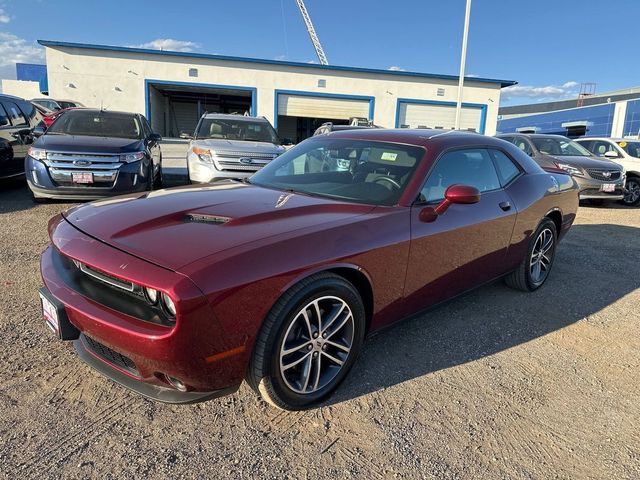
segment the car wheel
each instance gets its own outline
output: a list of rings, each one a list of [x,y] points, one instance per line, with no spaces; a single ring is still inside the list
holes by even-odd
[[[350,370],[358,355],[364,340],[365,324],[365,309],[361,298],[355,287],[342,277],[328,273],[315,274],[294,286],[281,297],[268,314],[256,341],[247,377],[249,384],[269,403],[279,408],[289,410],[300,410],[314,405],[334,391]]]
[[[505,278],[505,282],[512,288],[524,291],[531,292],[536,290],[544,284],[548,277],[554,262],[557,240],[557,233],[555,224],[550,218],[545,218],[538,227],[532,236],[526,256],[518,268],[518,269],[511,273]]]
[[[624,197],[621,201],[621,203],[627,206],[636,206],[640,204],[640,178],[636,177],[630,177],[627,179],[626,186],[627,192]]]

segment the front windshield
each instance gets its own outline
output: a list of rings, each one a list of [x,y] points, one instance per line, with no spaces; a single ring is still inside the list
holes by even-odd
[[[269,123],[265,121],[259,121],[249,117],[246,119],[237,119],[203,118],[200,123],[196,135],[196,139],[219,139],[264,142],[278,144],[279,142],[278,137]]]
[[[141,127],[137,118],[133,115],[121,113],[115,113],[103,111],[70,110],[56,119],[56,120],[47,131],[47,134],[61,134],[81,136],[93,136],[136,139],[141,139]]]
[[[621,141],[617,143],[625,152],[631,156],[636,158],[640,158],[640,142],[630,141],[632,142],[626,141]]]
[[[557,156],[591,156],[590,152],[579,144],[571,140],[565,138],[545,137],[533,137],[532,140],[535,146],[541,153]]]
[[[334,139],[315,137],[284,153],[250,178],[250,183],[270,188],[375,205],[395,205],[405,189],[425,151],[420,147],[362,140]]]

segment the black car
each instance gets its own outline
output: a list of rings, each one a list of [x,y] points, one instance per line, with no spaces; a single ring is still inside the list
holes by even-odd
[[[45,133],[43,127],[35,128],[34,133],[40,136],[34,143],[27,156],[25,166],[28,184],[36,201],[46,199],[89,200],[132,192],[147,191],[159,185],[161,177],[161,164],[160,135],[153,132],[146,118],[141,114],[88,109],[69,110],[51,125]]]
[[[0,179],[21,176],[24,172],[24,165],[27,152],[34,139],[32,131],[41,121],[42,117],[33,104],[20,98],[7,95],[0,95]]]

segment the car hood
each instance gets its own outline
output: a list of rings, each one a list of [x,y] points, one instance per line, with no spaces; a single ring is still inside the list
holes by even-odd
[[[143,194],[134,194],[88,203],[74,208],[62,214],[66,220],[81,231],[107,244],[155,264],[175,271],[200,259],[240,245],[310,227],[338,222],[370,212],[374,207],[273,190],[234,181],[224,181],[213,185],[180,187]]]
[[[619,164],[606,160],[600,160],[595,157],[579,156],[559,156],[547,155],[548,158],[556,163],[562,163],[586,169],[621,170],[622,168]]]
[[[73,153],[120,154],[144,150],[144,143],[138,139],[115,138],[109,137],[83,136],[66,135],[45,134],[34,143],[34,147],[54,151]]]
[[[193,144],[199,147],[209,148],[215,150],[254,153],[268,153],[279,154],[285,151],[284,147],[267,142],[244,141],[220,139],[199,139],[193,141]]]

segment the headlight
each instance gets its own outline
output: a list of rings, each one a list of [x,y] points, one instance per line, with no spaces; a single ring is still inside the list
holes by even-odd
[[[168,313],[172,316],[176,316],[176,310],[175,305],[173,301],[167,294],[163,292],[161,295],[163,305]]]
[[[120,155],[120,159],[122,162],[129,163],[137,161],[143,160],[146,156],[145,152],[140,151],[142,152],[137,152],[133,153],[125,154]]]
[[[42,161],[47,159],[47,153],[45,150],[31,147],[28,152],[28,155],[35,159]]]
[[[145,286],[144,291],[146,297],[149,302],[150,303],[155,305],[157,303],[158,299],[158,291],[152,288],[146,287]]]
[[[200,160],[206,163],[213,163],[213,157],[215,156],[215,152],[211,150],[197,147],[192,147],[192,152],[196,155],[197,155]]]
[[[582,170],[576,167],[567,164],[559,163],[556,165],[561,169],[567,172],[568,174],[573,175],[581,175],[583,174]]]

